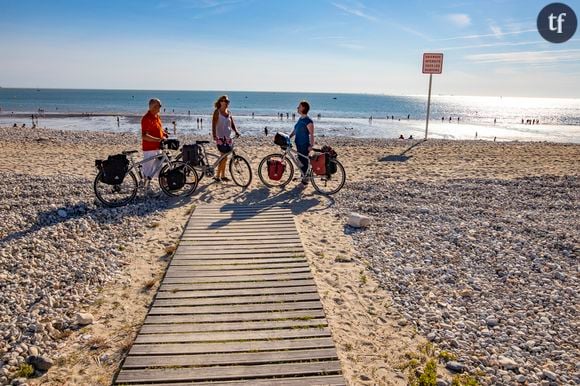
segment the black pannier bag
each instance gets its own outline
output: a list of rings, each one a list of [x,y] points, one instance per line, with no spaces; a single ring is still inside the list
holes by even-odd
[[[129,161],[126,155],[120,154],[116,155],[108,156],[107,160],[98,160],[94,163],[101,172],[102,172],[101,181],[106,184],[113,185],[118,185],[122,183],[129,169]]]
[[[285,149],[291,144],[290,137],[286,134],[278,132],[275,136],[274,139],[274,143],[279,146],[283,149]]]
[[[192,145],[184,145],[182,149],[183,157],[184,162],[193,166],[202,166],[203,156],[201,146],[197,144]]]
[[[166,180],[166,184],[169,190],[172,191],[180,189],[184,186],[186,182],[186,177],[185,172],[183,166],[179,166],[164,172],[163,176]]]
[[[337,154],[335,150],[329,146],[326,145],[321,148],[322,152],[326,154],[326,173],[327,175],[331,175],[336,173],[338,168],[336,162],[337,158]]]
[[[163,149],[172,150],[178,150],[180,145],[180,144],[179,140],[175,139],[165,139],[161,144]]]

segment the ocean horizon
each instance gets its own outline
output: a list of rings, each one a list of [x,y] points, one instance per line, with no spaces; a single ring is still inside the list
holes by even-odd
[[[57,129],[111,131],[138,131],[140,116],[146,111],[148,100],[153,97],[160,98],[163,104],[162,117],[165,126],[171,129],[174,121],[179,131],[196,134],[207,134],[209,119],[213,110],[213,103],[221,94],[228,94],[232,102],[231,109],[241,130],[252,135],[260,135],[266,127],[271,131],[291,131],[295,107],[300,100],[305,99],[311,103],[312,109],[310,114],[315,120],[318,134],[326,136],[338,136],[396,138],[400,136],[420,138],[424,135],[427,97],[423,95],[398,95],[337,93],[238,91],[103,90],[92,89],[0,88],[0,126],[31,125],[33,113],[38,117],[38,126]],[[432,95],[429,134],[430,138],[546,141],[580,143],[580,98],[548,98]]]

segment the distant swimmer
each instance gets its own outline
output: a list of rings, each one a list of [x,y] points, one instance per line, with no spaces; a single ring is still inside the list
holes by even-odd
[[[192,115],[191,114],[190,110],[188,110],[188,116]]]
[[[410,135],[408,139],[411,140],[413,140],[413,138],[414,140],[413,135]]]
[[[445,119],[445,118],[446,117],[442,117],[441,119],[443,123]]]
[[[403,135],[404,134],[400,134],[399,138],[400,140],[404,140],[405,139]]]
[[[450,123],[452,121],[452,117],[450,115],[449,120]]]

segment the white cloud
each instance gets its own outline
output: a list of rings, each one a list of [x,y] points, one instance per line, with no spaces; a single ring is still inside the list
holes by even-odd
[[[503,37],[503,33],[502,28],[497,25],[493,23],[492,22],[489,26],[493,34],[496,38],[501,38]]]
[[[348,14],[352,15],[372,21],[377,21],[378,19],[374,16],[368,13],[365,6],[362,4],[357,2],[348,5],[340,3],[332,2],[331,4],[338,9]]]
[[[510,35],[517,35],[525,33],[529,33],[533,32],[537,33],[537,29],[527,29],[529,30],[524,30],[509,32],[503,32],[497,33],[499,32],[488,34],[481,34],[465,35],[453,37],[448,38],[438,39],[438,41],[448,41],[452,40],[471,39],[475,39],[487,37],[494,37]]]
[[[522,51],[499,53],[478,54],[468,55],[465,58],[470,61],[481,63],[513,63],[530,64],[553,63],[559,63],[580,60],[580,49],[570,49],[568,50],[546,51]]]
[[[469,26],[471,23],[471,19],[469,15],[465,14],[457,13],[452,13],[454,14],[449,14],[445,16],[446,19],[453,24],[458,27],[463,28]]]

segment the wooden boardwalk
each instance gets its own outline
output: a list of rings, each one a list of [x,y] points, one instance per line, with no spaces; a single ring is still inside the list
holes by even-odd
[[[228,206],[199,206],[192,215],[146,319],[116,378],[116,384],[197,385],[345,385],[336,350],[291,211],[282,207]]]

